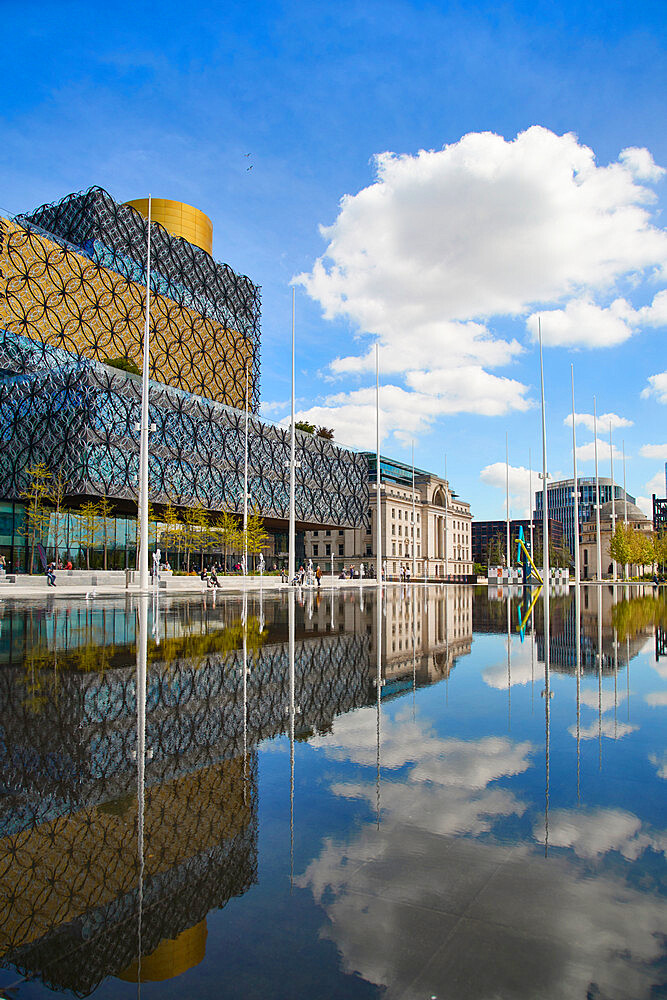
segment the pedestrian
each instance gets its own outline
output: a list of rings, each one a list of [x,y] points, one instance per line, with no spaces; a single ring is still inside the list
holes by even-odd
[[[318,590],[320,588],[322,575],[322,571],[319,564],[318,564],[316,568],[315,576],[316,576]]]

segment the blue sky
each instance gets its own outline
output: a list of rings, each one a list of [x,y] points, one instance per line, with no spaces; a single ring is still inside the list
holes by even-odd
[[[667,450],[666,251],[663,214],[667,189],[667,139],[664,126],[665,16],[663,3],[341,3],[336,5],[289,3],[174,4],[114,4],[112,8],[80,3],[2,4],[4,34],[0,158],[0,207],[10,215],[98,183],[120,201],[152,193],[197,205],[214,220],[214,255],[262,285],[262,400],[265,414],[278,421],[288,413],[291,282],[297,275],[298,411],[336,429],[338,440],[364,447],[373,440],[371,346],[379,338],[382,359],[384,452],[408,460],[413,438],[417,466],[442,473],[446,452],[450,482],[480,517],[503,516],[505,433],[509,432],[513,514],[523,515],[527,501],[528,448],[540,462],[539,361],[533,334],[539,313],[545,340],[550,472],[567,476],[571,471],[570,362],[575,364],[577,411],[591,415],[594,393],[600,414],[612,414],[615,445],[625,439],[629,491],[642,497],[663,491]],[[581,475],[592,475],[590,419],[577,426]],[[600,452],[602,471],[609,469],[607,444]],[[607,417],[598,436],[608,442]]]

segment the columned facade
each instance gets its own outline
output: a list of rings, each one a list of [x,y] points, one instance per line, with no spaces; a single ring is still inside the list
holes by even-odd
[[[412,487],[412,467],[383,457],[381,461],[381,528],[383,560],[388,578],[398,579],[406,569],[413,573],[413,550],[417,578],[456,580],[473,574],[470,505],[458,497],[446,480],[422,470],[415,470],[414,495]],[[336,531],[308,531],[305,537],[305,555],[326,572],[337,574],[352,567],[356,573],[364,565],[364,575],[374,572],[376,524],[375,456],[368,454],[368,527]]]

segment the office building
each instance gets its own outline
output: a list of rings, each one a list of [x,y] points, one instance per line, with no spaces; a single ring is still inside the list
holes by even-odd
[[[574,480],[572,478],[548,483],[548,510],[549,518],[560,522],[563,528],[564,540],[571,554],[574,554]],[[582,539],[582,528],[585,523],[595,518],[595,496],[596,486],[594,477],[578,477],[579,503],[579,538]],[[612,483],[610,478],[600,476],[598,479],[601,505],[612,500]],[[535,506],[534,517],[536,522],[542,520],[543,500],[543,490],[535,492]],[[626,494],[620,486],[614,483],[614,497],[617,505],[625,499]],[[628,502],[635,504],[635,498],[627,493]]]

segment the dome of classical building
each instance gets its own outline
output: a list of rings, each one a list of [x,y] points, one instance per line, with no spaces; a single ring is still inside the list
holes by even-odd
[[[636,505],[628,501],[627,506],[627,518],[629,522],[644,522],[649,520],[641,509]],[[622,499],[615,500],[615,514],[617,523],[625,520],[625,507]],[[601,506],[600,511],[600,516],[601,520],[611,520],[612,516],[612,502],[608,501]]]

